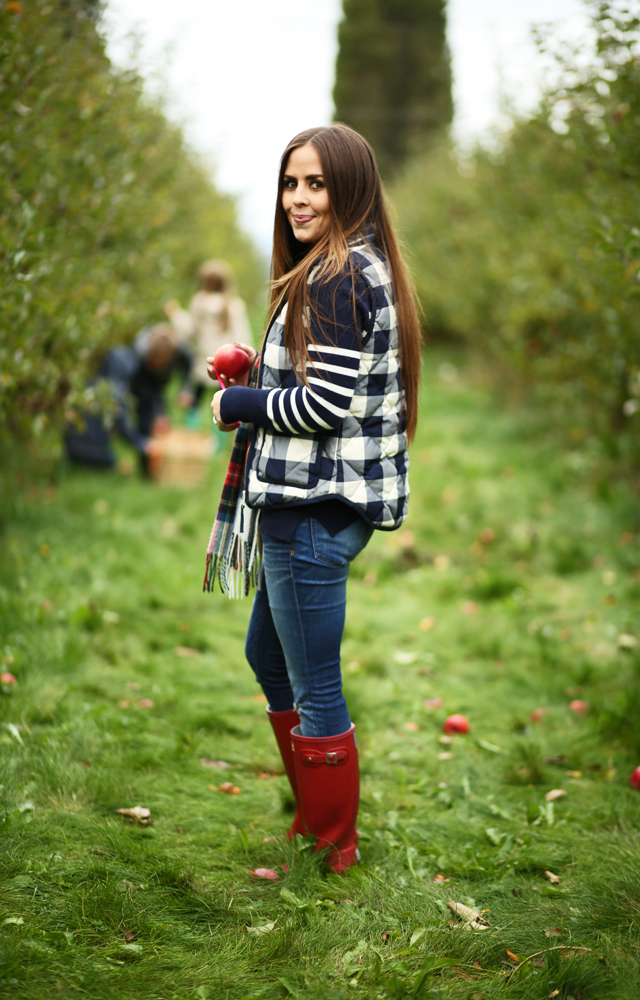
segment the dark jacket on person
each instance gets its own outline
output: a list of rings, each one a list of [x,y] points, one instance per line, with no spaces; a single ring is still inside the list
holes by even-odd
[[[141,455],[152,432],[154,421],[166,412],[164,393],[167,384],[176,371],[181,374],[184,386],[188,384],[191,370],[191,357],[185,345],[178,345],[173,356],[167,364],[159,369],[151,369],[146,362],[147,349],[153,327],[142,329],[131,347],[114,347],[104,358],[93,384],[106,381],[109,385],[115,405],[115,413],[109,421],[100,413],[83,412],[81,427],[69,425],[65,433],[65,446],[68,457],[74,462],[108,468],[116,464],[111,440],[113,433],[117,433]]]

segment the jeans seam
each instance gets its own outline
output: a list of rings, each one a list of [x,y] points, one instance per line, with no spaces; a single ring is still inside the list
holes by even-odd
[[[267,606],[262,611],[260,615],[259,625],[257,629],[252,630],[254,638],[252,642],[252,648],[248,649],[248,643],[245,643],[245,654],[250,663],[257,661],[257,650],[259,646],[259,642],[267,615]],[[251,659],[250,656],[246,654],[251,654]]]
[[[296,614],[298,622],[298,626],[302,641],[302,646],[304,653],[304,684],[310,702],[313,704],[316,700],[312,697],[311,680],[311,672],[309,671],[307,645],[299,603],[293,564],[294,553],[293,540],[289,560],[289,569],[292,585],[292,589],[295,601]],[[294,691],[294,706],[299,713],[299,705]],[[318,724],[314,720],[314,727]]]

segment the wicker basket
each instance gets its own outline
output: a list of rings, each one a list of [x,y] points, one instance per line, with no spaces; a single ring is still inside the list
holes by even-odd
[[[213,444],[211,434],[184,428],[173,428],[166,434],[154,439],[157,453],[150,458],[150,473],[155,482],[162,484],[190,487],[200,485],[204,480],[208,462],[211,456]]]

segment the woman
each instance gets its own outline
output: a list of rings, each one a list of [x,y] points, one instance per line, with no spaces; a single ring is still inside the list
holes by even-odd
[[[420,360],[420,330],[412,286],[391,228],[373,152],[364,139],[342,123],[303,131],[290,142],[282,157],[275,220],[269,324],[261,353],[257,388],[245,380],[216,393],[211,404],[219,429],[232,429],[238,421],[253,425],[244,478],[247,505],[259,513],[263,553],[261,584],[255,598],[246,643],[246,655],[269,702],[267,710],[298,805],[289,835],[314,833],[332,871],[340,872],[359,860],[355,827],[359,795],[357,743],[341,686],[340,657],[349,563],[366,545],[374,529],[396,530],[407,515],[407,442],[415,431]]]
[[[193,354],[192,391],[192,407],[197,408],[208,386],[207,373],[207,358],[214,355],[219,348],[230,341],[252,340],[245,304],[233,291],[233,279],[231,269],[224,261],[211,260],[202,264],[198,272],[199,289],[192,299],[188,311],[182,309],[176,300],[169,301],[164,305],[165,312],[178,333],[190,346]]]

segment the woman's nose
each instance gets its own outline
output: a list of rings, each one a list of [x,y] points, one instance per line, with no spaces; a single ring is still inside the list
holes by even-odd
[[[305,189],[302,185],[298,185],[294,193],[294,204],[306,204],[308,201],[308,197]]]

